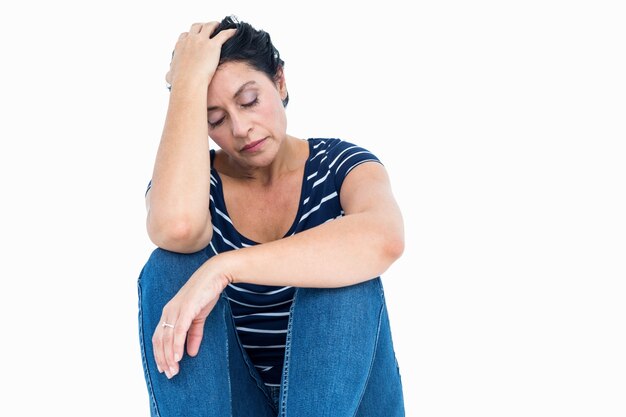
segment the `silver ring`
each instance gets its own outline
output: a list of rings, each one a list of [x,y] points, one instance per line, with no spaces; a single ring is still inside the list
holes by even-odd
[[[167,327],[174,328],[174,325],[172,324],[166,323],[168,322],[163,322],[162,325],[162,327]]]

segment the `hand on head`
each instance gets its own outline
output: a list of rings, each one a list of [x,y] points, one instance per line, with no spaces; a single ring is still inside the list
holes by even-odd
[[[203,23],[196,23],[192,24],[188,32],[181,33],[175,46],[169,70],[166,75],[166,82],[172,86],[179,82],[202,83],[208,84],[219,63],[221,46],[236,33],[236,29],[226,29],[221,31],[211,38],[211,36],[219,25],[217,21]]]

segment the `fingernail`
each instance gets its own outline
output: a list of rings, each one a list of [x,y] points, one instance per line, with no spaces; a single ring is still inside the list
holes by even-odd
[[[175,368],[174,367],[170,367],[169,369],[172,376],[175,376],[176,374],[177,373]]]
[[[157,369],[159,373],[163,373],[163,370],[159,367],[161,366],[157,365]]]
[[[180,358],[179,354],[175,353],[174,358],[176,362],[179,362],[180,360]]]
[[[171,379],[172,377],[173,376],[169,373],[171,372],[165,371],[165,373],[168,379]]]

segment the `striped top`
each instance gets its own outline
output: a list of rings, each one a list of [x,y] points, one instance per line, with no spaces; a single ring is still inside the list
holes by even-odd
[[[279,386],[281,378],[289,313],[295,291],[294,287],[280,287],[239,283],[228,285],[225,291],[230,304],[238,334],[244,348],[266,385]],[[305,166],[298,211],[293,223],[285,237],[298,233],[339,217],[344,214],[340,205],[339,192],[344,179],[351,170],[360,164],[369,161],[381,161],[366,149],[336,138],[329,139],[309,138],[309,155]],[[218,172],[211,168],[210,209],[213,227],[213,237],[207,250],[211,255],[258,244],[239,233],[234,227],[225,205],[222,182]],[[216,151],[210,150],[212,162]]]

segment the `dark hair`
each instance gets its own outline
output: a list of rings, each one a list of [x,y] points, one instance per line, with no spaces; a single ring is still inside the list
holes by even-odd
[[[280,57],[278,50],[273,45],[269,34],[262,30],[257,30],[249,24],[238,20],[234,15],[224,17],[211,36],[213,37],[222,30],[234,28],[237,29],[235,34],[222,45],[219,64],[230,62],[244,62],[253,68],[266,74],[271,80],[275,80],[284,67],[284,62]],[[286,106],[289,100],[288,92],[286,97],[283,101],[283,105]]]

